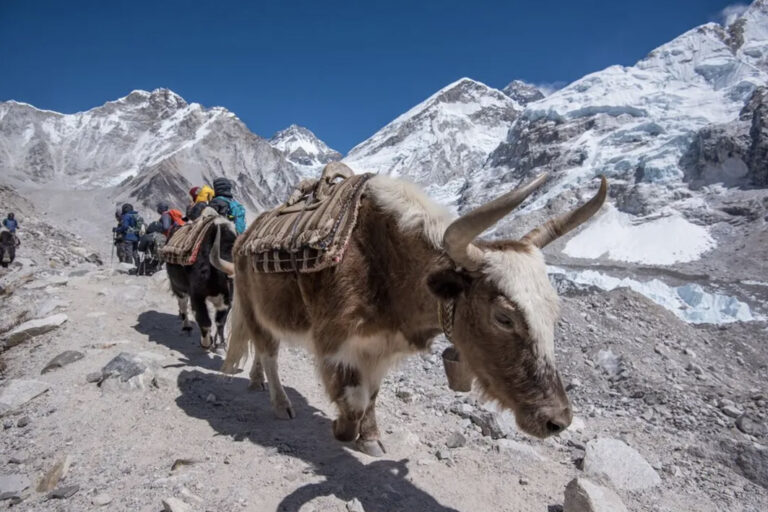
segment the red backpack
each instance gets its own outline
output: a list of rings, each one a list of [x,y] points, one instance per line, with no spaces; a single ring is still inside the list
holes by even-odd
[[[165,234],[168,239],[172,233],[179,227],[184,225],[185,223],[183,219],[183,215],[181,211],[177,209],[171,209],[167,211],[167,212],[171,218],[173,223],[171,227],[167,233]]]

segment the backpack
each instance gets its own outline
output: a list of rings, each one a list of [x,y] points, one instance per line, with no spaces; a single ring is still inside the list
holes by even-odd
[[[183,215],[181,211],[177,209],[171,209],[166,213],[168,213],[172,220],[174,224],[175,225],[179,226],[183,226],[185,223],[183,219]]]
[[[244,232],[246,228],[245,216],[246,212],[244,207],[234,199],[222,196],[220,196],[215,199],[225,201],[228,206],[228,212],[225,213],[226,217],[234,222],[236,231],[238,235]]]
[[[133,217],[134,224],[129,231],[136,234],[140,236],[144,235],[146,231],[146,226],[144,220],[138,213],[135,212],[130,215]]]

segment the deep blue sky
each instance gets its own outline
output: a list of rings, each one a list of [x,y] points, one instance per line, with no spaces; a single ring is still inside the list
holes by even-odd
[[[572,0],[458,1],[389,0],[374,2],[302,1],[154,1],[0,0],[0,101],[12,99],[67,113],[85,110],[139,89],[170,88],[185,98],[209,106],[221,105],[235,112],[254,132],[266,137],[294,122],[305,126],[343,153],[404,111],[463,75],[500,88],[516,77],[536,83],[568,82],[612,64],[632,64],[654,48],[688,29],[714,19],[729,2],[713,0],[576,1]]]

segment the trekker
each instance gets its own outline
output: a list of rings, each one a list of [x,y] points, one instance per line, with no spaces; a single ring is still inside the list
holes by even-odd
[[[120,227],[122,214],[120,208],[117,208],[115,212],[115,218],[117,225],[113,230],[113,243],[115,247],[119,263],[120,262],[124,262],[131,263],[127,256],[124,250],[124,234],[116,232],[116,228]]]
[[[15,214],[12,212],[8,213],[6,220],[5,218],[2,223],[4,227],[6,227],[14,236],[18,227],[18,223],[15,218]]]
[[[123,248],[127,262],[132,262],[138,267],[140,262],[137,247],[140,237],[143,233],[144,227],[144,222],[142,217],[133,208],[132,204],[124,203],[121,209],[122,214],[120,226],[113,228],[114,232],[123,236]]]
[[[17,247],[20,245],[20,241],[16,233],[18,226],[18,222],[15,218],[15,214],[13,212],[9,212],[6,219],[3,219],[2,224],[9,232],[13,235],[15,243]]]
[[[245,208],[237,201],[233,199],[232,192],[232,185],[229,179],[221,177],[215,179],[213,183],[215,194],[214,199],[210,201],[209,206],[215,209],[219,214],[224,216],[234,222],[236,231],[238,235],[243,233],[246,229]]]
[[[161,216],[159,221],[162,227],[163,232],[166,236],[166,240],[170,238],[173,233],[180,227],[184,225],[183,215],[178,209],[170,209],[166,202],[161,201],[157,205],[157,211]]]
[[[214,197],[214,191],[209,185],[204,185],[201,187],[192,187],[189,192],[192,199],[192,201],[187,208],[186,215],[188,221],[192,221],[196,219],[201,215],[202,211]]]

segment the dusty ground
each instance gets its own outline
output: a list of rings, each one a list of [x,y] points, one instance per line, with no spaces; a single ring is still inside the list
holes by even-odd
[[[437,341],[432,353],[410,359],[386,378],[379,401],[379,420],[388,454],[380,459],[371,458],[333,440],[330,424],[335,414],[321,387],[308,353],[288,348],[281,353],[281,374],[298,416],[293,422],[274,419],[266,393],[247,390],[247,375],[228,376],[218,373],[221,357],[202,352],[193,336],[185,336],[163,273],[150,278],[130,276],[85,260],[91,249],[35,220],[25,225],[41,236],[29,236],[19,255],[25,263],[0,276],[5,291],[13,281],[30,283],[2,296],[3,317],[0,333],[43,310],[67,313],[68,321],[56,330],[22,343],[0,354],[6,365],[0,389],[15,379],[35,379],[51,385],[48,391],[1,418],[0,474],[23,474],[34,487],[12,510],[80,511],[99,510],[155,512],[163,509],[162,500],[175,496],[200,511],[348,511],[356,498],[367,512],[412,511],[560,511],[565,484],[580,473],[585,443],[597,437],[620,438],[639,451],[661,474],[661,485],[641,492],[618,491],[630,511],[768,511],[768,386],[768,331],[765,323],[733,324],[723,327],[692,327],[638,295],[622,289],[610,293],[564,289],[562,322],[558,326],[557,358],[577,414],[572,428],[557,438],[539,442],[516,432],[509,414],[494,415],[495,435],[485,435],[473,419],[487,410],[470,394],[455,394],[447,388],[439,356],[445,342]],[[106,381],[100,386],[86,379],[120,353],[135,354],[149,365],[148,378],[137,388]],[[67,454],[71,464],[60,485],[79,487],[70,498],[49,500],[34,489],[41,477]],[[85,358],[41,376],[44,365],[64,350],[80,350]],[[67,284],[33,286],[55,275],[69,277]],[[466,445],[449,449],[445,443],[458,432],[466,438]],[[723,411],[731,405],[752,422],[745,425]],[[112,500],[106,507],[93,504],[106,496]]]

